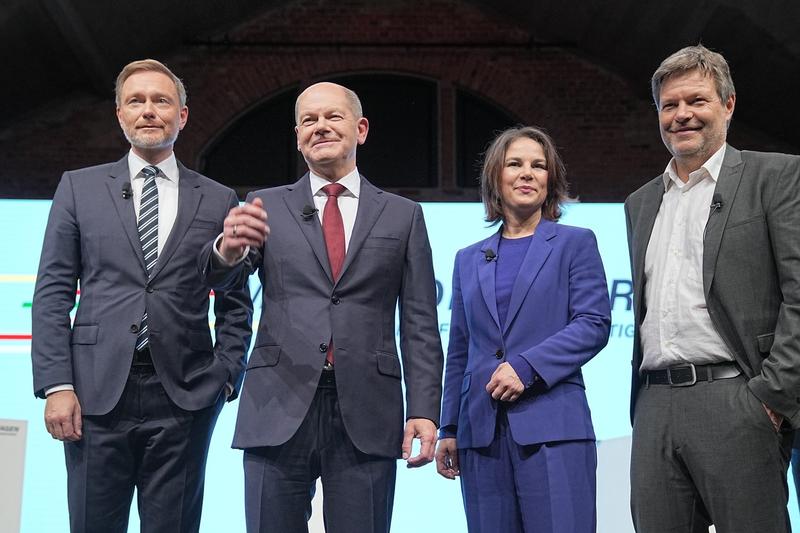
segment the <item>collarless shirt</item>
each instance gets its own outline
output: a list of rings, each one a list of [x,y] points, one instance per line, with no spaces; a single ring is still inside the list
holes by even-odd
[[[645,303],[647,311],[641,327],[643,358],[640,370],[654,370],[690,362],[696,364],[709,364],[733,360],[732,355],[712,323],[707,307],[703,285],[703,242],[713,196],[724,156],[725,144],[711,156],[701,168],[691,173],[687,182],[681,181],[676,172],[674,157],[669,163],[663,176],[665,190],[649,241],[645,258]]]
[[[179,187],[179,172],[175,155],[171,153],[167,158],[155,165],[160,171],[156,179],[156,183],[158,191],[158,251],[160,255],[172,229],[177,216]],[[128,163],[134,208],[137,220],[139,215],[143,187],[145,179],[141,171],[146,166],[151,164],[138,156],[131,150],[128,155]]]
[[[338,196],[338,205],[342,216],[345,238],[345,251],[349,249],[349,244],[355,222],[358,206],[361,182],[358,170],[355,168],[354,170],[343,177],[336,182],[344,186],[345,190]],[[324,211],[328,198],[322,188],[332,182],[310,171],[310,183],[312,196],[320,223],[322,223]]]

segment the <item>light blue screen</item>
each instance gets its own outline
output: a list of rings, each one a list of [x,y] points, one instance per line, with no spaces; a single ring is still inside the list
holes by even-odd
[[[44,402],[33,398],[30,359],[30,308],[43,235],[50,201],[0,200],[0,232],[3,236],[3,253],[0,260],[0,418],[28,420],[29,426],[23,498],[22,531],[28,533],[67,531],[66,478],[62,445],[47,435],[42,422]],[[596,234],[604,264],[613,307],[612,333],[608,346],[583,369],[600,450],[604,441],[629,437],[630,427],[628,415],[633,314],[630,308],[630,274],[622,204],[574,204],[567,207],[562,223],[591,228]],[[392,531],[400,532],[466,531],[459,485],[438,476],[432,464],[421,469],[409,470],[400,462]],[[496,231],[483,221],[483,207],[476,203],[427,203],[423,207],[434,256],[435,273],[440,293],[438,312],[443,345],[446,351],[448,337],[453,259],[458,250]],[[209,457],[202,528],[203,532],[244,531],[242,454],[230,448],[237,403],[225,407],[216,427]],[[621,486],[627,484],[627,471],[617,468],[616,479],[598,479],[599,486]],[[793,492],[790,497],[793,523],[799,524]],[[129,531],[139,531],[134,504]],[[254,278],[250,284],[255,290],[258,285]],[[260,296],[254,302],[260,307]]]

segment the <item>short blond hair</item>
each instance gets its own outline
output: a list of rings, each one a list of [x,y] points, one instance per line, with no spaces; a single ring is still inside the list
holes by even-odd
[[[118,107],[121,105],[120,96],[123,85],[128,78],[135,73],[143,71],[147,71],[160,72],[171,78],[175,85],[179,99],[180,107],[186,106],[187,99],[187,95],[185,87],[181,79],[176,76],[165,64],[153,59],[145,59],[131,62],[124,67],[117,77],[115,87],[115,102]]]

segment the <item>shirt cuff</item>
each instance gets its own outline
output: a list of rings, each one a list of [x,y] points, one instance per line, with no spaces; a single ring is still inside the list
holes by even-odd
[[[218,247],[224,234],[220,233],[213,243],[212,249],[214,254],[219,262],[223,265],[230,267],[234,266],[242,262],[248,254],[250,250],[249,245],[245,247],[244,251],[240,257],[231,262],[227,261],[225,257],[219,252]]]
[[[526,389],[541,381],[540,377],[526,359],[525,359],[520,355],[514,355],[507,358],[507,361],[514,370]]]
[[[71,384],[61,384],[45,389],[45,396],[48,396],[53,393],[63,391],[74,391],[74,386]]]
[[[456,438],[457,434],[457,425],[449,425],[441,428],[439,432],[439,439],[450,438]]]

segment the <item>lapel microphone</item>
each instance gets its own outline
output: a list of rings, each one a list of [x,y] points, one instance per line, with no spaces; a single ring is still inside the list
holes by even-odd
[[[717,210],[721,209],[723,206],[723,202],[722,195],[719,193],[714,193],[710,207],[712,213]]]
[[[305,205],[302,210],[301,215],[303,219],[307,221],[311,220],[313,216],[317,213],[318,213],[318,209],[315,208],[310,205]]]
[[[484,253],[485,259],[487,263],[494,261],[495,261],[497,257],[493,249],[490,248],[484,251]]]
[[[127,200],[128,199],[132,198],[132,190],[130,181],[126,181],[122,186],[122,198]]]

